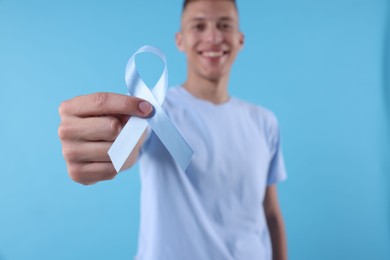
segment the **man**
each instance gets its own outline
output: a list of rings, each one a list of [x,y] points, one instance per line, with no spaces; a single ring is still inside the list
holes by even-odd
[[[287,259],[287,254],[284,227],[277,196],[276,183],[286,178],[280,146],[277,121],[271,112],[261,107],[249,104],[229,96],[228,91],[228,82],[231,66],[244,42],[244,36],[239,30],[236,3],[232,0],[188,0],[184,2],[180,33],[176,33],[176,43],[180,51],[186,53],[188,70],[187,79],[183,85],[169,90],[163,106],[167,113],[194,150],[194,158],[185,172],[181,170],[154,133],[150,130],[145,133],[131,155],[126,165],[130,168],[140,156],[142,189],[141,196],[141,222],[137,260],[167,259],[172,260],[192,259],[197,260],[238,259],[242,260],[267,259]],[[60,105],[61,124],[59,130],[69,174],[76,181],[85,185],[114,178],[116,173],[106,152],[130,116],[146,117],[151,115],[153,109],[150,104],[137,98],[109,93],[98,93],[77,97]]]

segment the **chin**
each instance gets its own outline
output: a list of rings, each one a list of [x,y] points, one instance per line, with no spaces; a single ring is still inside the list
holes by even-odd
[[[229,74],[222,70],[219,70],[205,69],[203,75],[203,77],[213,81],[218,80]]]
[[[218,81],[222,79],[224,75],[221,73],[209,73],[205,75],[203,75],[203,78],[207,79],[209,81]]]

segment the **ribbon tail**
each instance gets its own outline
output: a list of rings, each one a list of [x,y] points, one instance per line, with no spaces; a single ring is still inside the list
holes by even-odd
[[[108,152],[110,158],[117,172],[120,172],[125,164],[130,155],[146,128],[148,124],[145,119],[135,117],[131,117],[114,142],[111,146]]]
[[[149,124],[160,140],[165,146],[176,162],[180,167],[184,171],[185,171],[192,159],[194,153],[190,146],[176,127],[175,127],[161,107],[157,107],[155,116],[149,120]]]

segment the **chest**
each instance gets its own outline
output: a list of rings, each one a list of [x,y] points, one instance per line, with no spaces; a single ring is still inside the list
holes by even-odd
[[[266,181],[270,157],[265,131],[261,121],[254,119],[254,115],[247,111],[237,110],[231,110],[228,114],[226,111],[212,110],[192,111],[188,110],[184,110],[173,115],[173,120],[194,151],[194,157],[189,168],[189,174],[191,174],[194,181],[201,184],[202,187],[210,185],[214,187],[222,185],[226,187],[240,185],[246,186],[253,185],[257,187]]]

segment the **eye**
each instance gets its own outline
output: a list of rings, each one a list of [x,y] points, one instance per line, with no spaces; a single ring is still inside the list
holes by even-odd
[[[231,23],[225,22],[221,22],[223,23],[220,23],[217,25],[218,29],[225,31],[227,31],[231,29],[232,27]]]
[[[197,31],[204,31],[206,27],[207,26],[203,23],[197,23],[193,25],[192,28]]]

